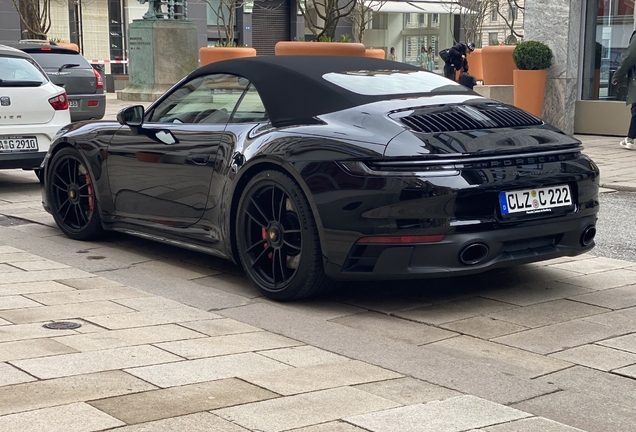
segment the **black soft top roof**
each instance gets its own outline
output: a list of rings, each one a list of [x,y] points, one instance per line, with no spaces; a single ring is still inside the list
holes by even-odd
[[[330,56],[258,56],[254,57],[229,60],[213,63],[200,68],[191,73],[189,78],[215,73],[226,73],[238,75],[248,79],[254,84],[260,95],[273,125],[277,127],[315,121],[315,117],[319,115],[342,110],[372,102],[395,98],[395,95],[387,95],[371,96],[354,93],[329,82],[322,78],[325,73],[364,70],[422,70],[416,66],[380,59],[360,57]]]

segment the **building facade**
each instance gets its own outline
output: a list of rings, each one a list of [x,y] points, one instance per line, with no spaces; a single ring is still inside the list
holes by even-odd
[[[498,45],[501,43],[514,43],[523,38],[523,29],[525,0],[519,0],[516,5],[512,5],[505,1],[493,1],[489,7],[488,12],[484,18],[481,29],[481,46],[492,45]]]

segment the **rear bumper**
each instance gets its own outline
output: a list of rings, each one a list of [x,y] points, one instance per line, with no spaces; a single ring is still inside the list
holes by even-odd
[[[581,242],[581,238],[586,228],[595,226],[598,217],[595,214],[577,218],[570,216],[557,221],[540,223],[532,226],[514,227],[479,232],[450,234],[442,242],[404,246],[386,245],[363,245],[357,244],[352,247],[343,266],[328,263],[326,267],[327,274],[334,279],[345,280],[406,279],[442,277],[476,274],[495,268],[511,266],[556,258],[563,256],[575,256],[589,251],[595,246],[593,241],[584,246]],[[468,246],[475,244],[487,245],[487,252],[483,259],[473,265],[463,264],[460,259],[461,252]]]
[[[71,120],[74,122],[78,121],[95,119],[98,120],[103,118],[105,114],[106,100],[106,94],[90,94],[86,95],[72,94],[68,94],[69,104],[73,104],[75,100],[78,106],[76,108],[70,107]],[[94,101],[97,100],[97,106],[89,106],[89,101]]]
[[[13,169],[17,168],[28,169],[34,169],[39,168],[46,155],[46,152],[36,152],[30,153],[24,152],[26,153],[12,153],[0,154],[0,169]]]

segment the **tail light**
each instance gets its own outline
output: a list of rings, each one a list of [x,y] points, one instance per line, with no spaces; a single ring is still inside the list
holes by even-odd
[[[103,80],[99,72],[95,69],[93,69],[96,80],[96,88],[97,90],[105,88],[104,87]]]
[[[66,110],[69,108],[68,99],[66,93],[63,93],[55,97],[49,99],[48,102],[50,103],[54,110]]]

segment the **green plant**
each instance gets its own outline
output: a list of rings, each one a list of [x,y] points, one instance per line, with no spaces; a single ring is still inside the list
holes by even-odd
[[[516,45],[516,46],[513,52],[513,60],[519,70],[538,70],[547,69],[551,66],[553,55],[552,50],[544,43],[536,41],[525,41]]]
[[[342,34],[339,38],[338,42],[351,42],[351,36],[348,34]]]
[[[331,37],[326,35],[323,35],[318,38],[319,43],[320,42],[332,42],[334,41]]]

